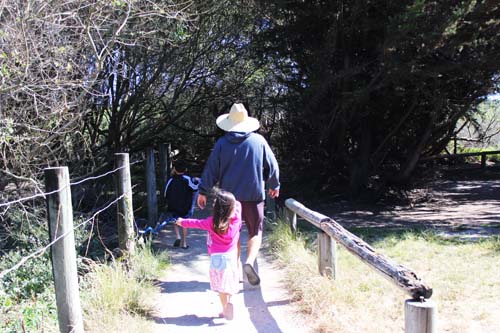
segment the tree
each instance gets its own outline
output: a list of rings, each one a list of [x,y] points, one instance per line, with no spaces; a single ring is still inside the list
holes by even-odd
[[[89,103],[103,98],[102,90],[95,89],[109,79],[101,73],[110,58],[117,56],[116,51],[125,44],[131,49],[147,48],[153,38],[156,43],[171,43],[170,27],[180,23],[188,25],[192,17],[189,11],[189,2],[162,2],[125,0],[109,1],[96,0],[90,1],[77,0],[48,2],[39,0],[15,2],[3,0],[0,4],[0,42],[2,46],[0,52],[0,169],[3,174],[0,183],[0,192],[9,183],[28,183],[38,188],[40,172],[45,167],[69,163],[83,157],[91,148],[82,130],[82,123],[89,110]]]
[[[273,76],[271,68],[255,56],[253,37],[256,33],[256,13],[252,7],[240,8],[237,1],[208,2],[200,1],[193,4],[193,11],[200,13],[195,27],[177,24],[171,33],[174,43],[162,44],[151,43],[147,49],[132,49],[124,45],[107,59],[101,75],[107,78],[100,87],[102,98],[97,100],[86,121],[86,130],[95,148],[93,156],[106,156],[111,152],[126,150],[139,153],[147,146],[169,142],[180,148],[193,159],[201,155],[200,165],[207,154],[218,134],[214,120],[221,113],[227,112],[231,104],[236,100],[244,101],[257,116],[268,119],[264,130],[271,131],[274,111],[269,108],[269,99]]]
[[[405,1],[389,2],[357,1],[318,1],[259,2],[268,10],[268,28],[262,36],[267,42],[266,54],[274,59],[283,72],[282,79],[289,89],[287,97],[286,133],[287,147],[293,147],[297,167],[319,170],[318,178],[338,185],[343,179],[350,187],[353,194],[370,185],[370,180],[382,178],[391,182],[406,181],[415,169],[420,156],[439,153],[454,134],[456,121],[475,111],[477,105],[489,94],[498,89],[499,62],[495,60],[500,46],[498,41],[500,5],[490,1]]]

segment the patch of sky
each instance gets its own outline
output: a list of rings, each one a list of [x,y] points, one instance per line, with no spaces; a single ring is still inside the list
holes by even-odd
[[[487,96],[487,99],[490,100],[500,100],[500,93],[494,93],[496,94],[491,94]]]

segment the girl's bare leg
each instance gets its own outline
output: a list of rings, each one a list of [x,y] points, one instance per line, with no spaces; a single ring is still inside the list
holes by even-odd
[[[222,313],[224,313],[224,311],[226,308],[228,301],[228,297],[229,295],[225,293],[219,293],[219,296],[222,307]]]
[[[226,293],[219,293],[219,296],[221,303],[223,311],[222,312],[224,316],[227,320],[232,320],[233,318],[233,305],[230,303],[231,295]]]

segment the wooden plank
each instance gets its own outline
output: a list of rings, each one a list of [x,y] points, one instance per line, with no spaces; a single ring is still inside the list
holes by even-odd
[[[79,293],[76,260],[76,253],[73,226],[73,216],[68,167],[45,168],[45,190],[50,193],[55,192],[51,194],[47,195],[47,213],[49,225],[49,233],[51,242],[55,241],[51,248],[51,259],[55,290],[58,315],[58,320],[60,332],[65,333],[67,332],[84,333],[83,322]]]
[[[290,198],[285,201],[285,206],[315,226],[321,229],[321,222],[327,222],[331,219],[324,215],[309,209],[299,202],[291,198]]]
[[[438,159],[449,159],[465,157],[480,156],[484,155],[487,156],[487,155],[500,154],[500,150],[496,150],[498,151],[489,151],[477,152],[463,153],[444,155],[437,155],[433,156],[423,157],[419,160],[423,161],[426,161]]]
[[[425,298],[430,298],[432,294],[432,288],[423,283],[414,272],[407,268],[394,262],[383,255],[378,253],[367,243],[345,229],[331,218],[306,208],[305,206],[293,199],[287,199],[285,203],[287,207],[319,228],[324,231],[331,237],[332,237],[349,251],[371,267],[377,272],[411,295],[415,299],[419,299],[421,295]]]

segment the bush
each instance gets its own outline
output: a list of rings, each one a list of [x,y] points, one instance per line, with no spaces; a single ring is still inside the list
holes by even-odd
[[[92,271],[85,277],[82,297],[85,317],[90,319],[85,321],[85,329],[90,332],[130,332],[151,331],[151,324],[147,319],[154,309],[157,288],[150,282],[159,277],[168,264],[166,253],[155,254],[149,246],[138,247],[137,253],[130,258],[128,262],[115,261],[108,265],[95,265]]]

